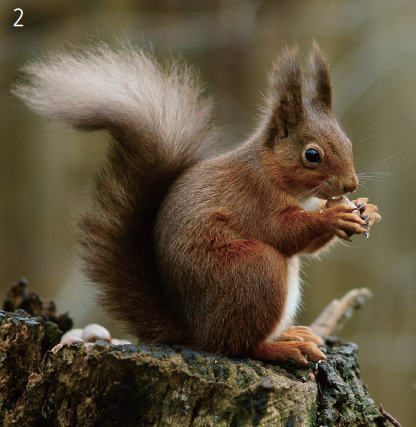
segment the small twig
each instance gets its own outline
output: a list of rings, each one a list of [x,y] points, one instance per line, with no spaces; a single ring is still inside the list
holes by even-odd
[[[365,302],[373,296],[372,292],[366,288],[362,288],[358,289],[354,289],[347,293],[344,297],[339,300],[333,300],[322,312],[318,317],[310,326],[311,331],[316,334],[323,337],[331,335],[341,330],[348,319],[351,318],[355,310],[359,309]]]
[[[381,403],[379,405],[379,409],[381,413],[387,420],[393,424],[393,426],[397,427],[401,427],[400,423],[388,413],[385,411]]]

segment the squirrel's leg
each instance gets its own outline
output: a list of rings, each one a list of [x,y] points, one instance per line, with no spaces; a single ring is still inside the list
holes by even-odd
[[[259,270],[260,275],[257,280],[256,286],[261,286],[254,294],[257,298],[263,294],[264,301],[258,300],[255,308],[256,312],[251,316],[255,321],[245,332],[256,326],[269,324],[272,329],[264,339],[254,345],[248,357],[267,361],[286,362],[293,360],[301,367],[306,367],[309,361],[315,362],[325,359],[325,355],[318,349],[317,345],[323,345],[322,339],[313,333],[306,327],[287,327],[292,324],[300,300],[299,267],[298,257],[287,258],[278,251],[272,249],[268,246],[260,244],[260,251],[263,255],[257,259],[256,266]],[[267,313],[266,309],[271,303],[275,308],[280,307],[279,313],[274,321]],[[235,290],[243,291],[247,299],[247,291],[236,285]],[[264,283],[268,283],[270,287],[268,291],[263,287]],[[240,334],[245,333],[240,330]]]
[[[286,329],[284,325],[291,324],[295,315],[299,301],[300,295],[299,286],[299,262],[298,257],[293,257],[288,260],[288,271],[286,284],[288,291],[284,315],[281,322],[275,327],[275,331],[262,343],[258,345],[253,352],[253,357],[259,359],[267,361],[287,362],[289,360],[294,360],[300,368],[308,366],[308,360],[315,362],[321,360],[325,360],[325,355],[316,347],[323,344],[322,339],[318,336],[310,331],[309,327],[303,326],[292,326]]]

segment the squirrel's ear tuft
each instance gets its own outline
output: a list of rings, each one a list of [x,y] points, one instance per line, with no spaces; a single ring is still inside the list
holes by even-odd
[[[328,62],[326,57],[317,43],[314,40],[313,46],[310,52],[310,66],[312,73],[312,79],[309,83],[309,90],[312,104],[318,105],[327,110],[332,111],[332,87]]]
[[[269,77],[268,109],[272,114],[269,121],[268,140],[270,142],[287,137],[290,133],[293,127],[297,125],[303,117],[304,113],[304,107],[302,97],[302,71],[300,65],[299,51],[297,47],[290,48],[286,46],[282,55],[277,58],[273,65],[273,70]]]

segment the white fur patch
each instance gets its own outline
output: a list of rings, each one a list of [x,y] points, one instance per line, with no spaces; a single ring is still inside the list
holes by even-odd
[[[323,200],[316,197],[311,197],[301,202],[301,204],[302,208],[306,211],[307,211],[311,212],[316,211],[321,208],[322,208]]]
[[[279,323],[270,335],[265,341],[270,342],[276,341],[285,330],[292,325],[295,316],[299,306],[301,294],[300,289],[299,268],[300,264],[298,256],[294,256],[288,260],[288,271],[287,275],[288,287],[288,292],[284,315]]]

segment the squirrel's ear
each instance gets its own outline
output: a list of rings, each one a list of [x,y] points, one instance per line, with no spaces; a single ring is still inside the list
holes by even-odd
[[[310,52],[310,66],[312,73],[312,81],[309,82],[310,90],[311,104],[317,104],[327,110],[332,111],[332,89],[329,66],[327,59],[316,41],[313,41],[313,46]]]
[[[304,107],[302,97],[302,71],[300,65],[299,52],[297,47],[292,48],[286,47],[282,55],[277,58],[273,65],[273,70],[269,77],[268,111],[271,116],[268,122],[268,133],[267,140],[270,142],[287,137],[291,131],[302,119],[304,115]]]

